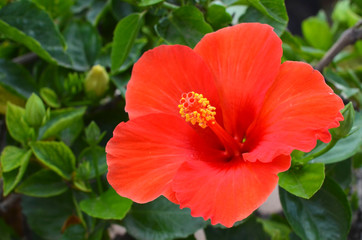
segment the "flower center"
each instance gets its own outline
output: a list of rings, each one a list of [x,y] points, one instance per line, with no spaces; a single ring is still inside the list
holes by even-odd
[[[216,112],[216,108],[210,105],[210,103],[207,98],[202,96],[204,95],[193,92],[189,92],[181,94],[180,104],[178,105],[180,114],[182,118],[184,118],[186,122],[189,122],[193,125],[199,124],[198,125],[203,128],[209,127],[216,135],[224,146],[226,155],[231,158],[235,156],[241,156],[241,149],[243,145],[236,140],[228,133],[216,122],[215,118]]]
[[[194,125],[197,123],[201,128],[207,128],[208,122],[215,123],[215,119],[216,111],[215,113],[216,108],[210,105],[208,99],[204,98],[202,94],[200,94],[193,92],[183,93],[178,106],[181,110],[179,112],[183,118],[185,118],[186,122],[189,122]]]

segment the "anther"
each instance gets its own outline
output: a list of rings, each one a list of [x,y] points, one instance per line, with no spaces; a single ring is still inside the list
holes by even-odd
[[[214,124],[215,122],[216,108],[210,105],[209,101],[200,94],[193,92],[188,92],[181,95],[180,103],[178,106],[180,109],[179,113],[186,121],[194,125],[198,124],[200,127],[205,128],[210,124]]]

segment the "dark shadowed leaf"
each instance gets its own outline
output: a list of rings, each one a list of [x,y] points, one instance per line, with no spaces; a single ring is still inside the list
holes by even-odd
[[[297,197],[280,188],[280,197],[284,212],[291,226],[297,235],[304,240],[325,240],[346,239],[350,228],[351,220],[351,210],[346,196],[342,189],[333,180],[326,178],[322,187],[313,197],[308,200]]]
[[[67,192],[63,194],[55,197],[45,198],[37,198],[24,196],[21,201],[23,212],[27,219],[27,222],[31,230],[44,239],[49,240],[55,240],[61,238],[61,229],[68,217],[74,214],[74,207],[70,193]]]
[[[180,44],[187,45],[190,47],[194,47],[200,40],[205,34],[210,32],[213,30],[209,24],[205,22],[203,14],[194,6],[183,6],[172,12],[172,14],[166,18],[162,19],[156,26],[157,33],[169,43],[172,44]]]
[[[130,212],[124,220],[124,223],[127,230],[131,235],[138,239],[159,240],[179,238],[187,237],[206,225],[202,218],[193,218],[190,214],[189,209],[179,209],[179,207],[163,197],[161,197],[150,203],[144,204],[134,204]]]
[[[287,26],[288,21],[288,17],[284,2],[284,0],[248,0],[250,5],[245,14],[240,17],[240,22],[256,22],[265,23],[270,25],[274,27],[274,31],[280,36],[283,33]]]
[[[205,231],[208,240],[221,240],[219,239],[228,240],[253,239],[254,240],[265,240],[269,239],[268,235],[264,232],[263,227],[261,223],[257,222],[255,217],[251,216],[242,222],[231,228],[220,228],[208,226]]]
[[[35,4],[29,1],[16,1],[3,7],[0,11],[0,31],[7,37],[28,47],[32,51],[44,59],[50,62],[56,62],[61,65],[67,67],[71,67],[72,65],[69,57],[65,52],[65,42],[57,28],[47,13]]]
[[[61,177],[60,177],[51,170],[44,169],[37,172],[29,177],[23,181],[21,185],[17,187],[16,192],[35,197],[49,197],[59,195],[65,192],[68,188],[67,184],[63,181]]]

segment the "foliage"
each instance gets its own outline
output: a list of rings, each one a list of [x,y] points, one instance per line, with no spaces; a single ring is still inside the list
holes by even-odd
[[[34,239],[89,239],[94,240],[109,239],[106,229],[112,224],[121,224],[134,239],[194,239],[191,235],[199,229],[205,229],[207,239],[346,239],[352,223],[352,215],[358,210],[354,206],[356,191],[349,179],[356,179],[352,171],[332,170],[343,166],[360,168],[362,152],[362,115],[360,111],[362,104],[362,39],[342,50],[322,72],[328,84],[349,104],[343,112],[346,120],[339,128],[331,131],[333,138],[329,144],[318,142],[317,146],[309,153],[294,151],[292,155],[292,166],[288,171],[280,174],[280,196],[284,214],[262,218],[254,215],[228,229],[212,225],[198,218],[193,218],[187,209],[180,210],[177,206],[161,197],[150,203],[141,205],[119,196],[107,183],[105,176],[107,169],[104,147],[114,128],[119,122],[128,120],[124,108],[124,96],[133,65],[145,51],[161,44],[183,44],[192,48],[205,34],[238,22],[260,22],[270,24],[283,41],[283,61],[292,60],[302,61],[316,65],[346,29],[355,25],[362,17],[362,6],[356,1],[343,0],[337,3],[331,15],[331,24],[323,10],[302,22],[302,36],[296,36],[287,30],[288,18],[284,0],[227,0],[223,1],[193,0],[16,0],[11,1],[0,1],[0,108],[2,128],[0,177],[2,184],[0,202],[0,239],[22,239],[26,233]],[[3,202],[20,194],[22,211],[15,221],[22,222],[21,215],[25,216],[28,231],[19,230],[3,209]]]

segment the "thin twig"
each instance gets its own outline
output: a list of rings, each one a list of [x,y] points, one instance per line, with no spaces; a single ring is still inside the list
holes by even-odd
[[[35,53],[31,52],[26,54],[25,54],[21,56],[17,57],[11,60],[15,63],[20,64],[26,64],[34,62],[38,57]]]
[[[322,59],[316,66],[315,68],[320,71],[321,71],[332,62],[333,58],[341,51],[347,46],[353,44],[357,41],[361,39],[362,39],[362,20],[361,20],[354,26],[344,31],[338,40],[328,51]]]

